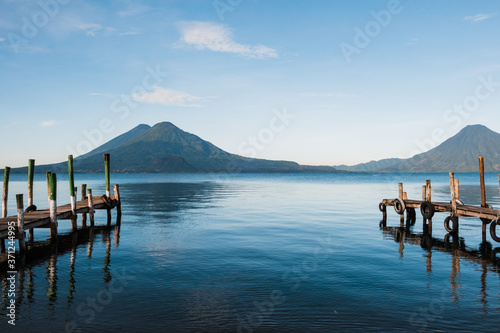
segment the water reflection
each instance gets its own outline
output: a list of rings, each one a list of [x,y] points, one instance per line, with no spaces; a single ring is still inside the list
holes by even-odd
[[[112,243],[118,247],[120,226],[110,227],[93,227],[82,229],[67,235],[59,235],[58,242],[42,241],[34,242],[32,248],[25,254],[16,254],[16,304],[19,309],[25,302],[29,304],[41,299],[35,295],[45,294],[48,307],[54,310],[60,298],[66,296],[67,308],[71,307],[77,291],[78,279],[75,273],[78,248],[87,248],[87,257],[91,258],[95,242],[98,236],[102,236],[102,241],[106,247],[102,268],[104,282],[109,283],[112,279],[112,272],[110,268]],[[3,306],[0,313],[4,314],[12,297],[9,293],[8,271],[7,264],[4,260],[0,265],[0,277],[2,285],[2,300]],[[69,269],[60,266],[57,259],[66,254],[69,254]],[[36,276],[35,272],[40,265],[45,267],[43,271],[44,277]],[[67,285],[67,291],[59,288],[60,285]]]
[[[418,245],[425,251],[426,265],[426,269],[429,276],[431,276],[434,268],[432,261],[433,253],[438,252],[451,254],[449,279],[451,300],[456,304],[460,303],[461,292],[461,267],[464,260],[470,261],[478,264],[481,273],[480,282],[480,298],[479,302],[482,306],[482,314],[488,314],[488,300],[490,296],[488,293],[487,280],[488,273],[498,275],[500,281],[500,260],[497,255],[500,253],[500,247],[494,248],[490,242],[484,241],[476,248],[467,246],[464,239],[456,235],[450,234],[445,235],[442,240],[431,236],[426,227],[423,233],[413,233],[409,226],[391,227],[387,227],[383,220],[381,222],[380,227],[383,233],[384,239],[390,239],[400,244],[398,250],[401,258],[404,256],[405,244]]]

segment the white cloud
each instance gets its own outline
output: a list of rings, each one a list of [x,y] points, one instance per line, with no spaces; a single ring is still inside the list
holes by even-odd
[[[191,102],[204,99],[203,98],[194,96],[184,92],[178,91],[171,89],[164,88],[156,86],[152,92],[141,93],[137,93],[132,95],[132,99],[138,102],[153,104],[159,104],[177,106],[181,106],[200,107],[200,105],[194,104],[190,104]]]
[[[497,14],[476,14],[476,15],[464,17],[465,22],[466,21],[469,21],[476,22],[491,18],[492,17],[496,15]]]
[[[138,32],[124,32],[122,33],[118,34],[120,35],[139,35],[142,33]]]
[[[108,34],[115,31],[116,29],[109,27],[102,26],[101,24],[91,23],[83,23],[78,26],[79,31],[80,30],[85,31],[86,35],[89,36],[93,37],[97,35],[98,34]]]
[[[198,49],[201,50],[207,49],[216,52],[223,52],[236,54],[250,58],[278,58],[277,50],[271,48],[263,45],[250,45],[240,44],[234,41],[232,32],[225,25],[214,23],[193,21],[195,22],[184,22],[179,24],[179,28],[181,33],[181,42],[187,45],[193,46]]]
[[[345,98],[352,98],[359,97],[358,95],[345,93],[337,92],[339,93],[329,92],[306,92],[299,95],[302,97],[326,97]]]
[[[4,38],[0,38],[0,42],[3,42],[7,39]]]
[[[57,122],[54,120],[46,120],[42,121],[39,125],[41,127],[51,127],[57,125]]]

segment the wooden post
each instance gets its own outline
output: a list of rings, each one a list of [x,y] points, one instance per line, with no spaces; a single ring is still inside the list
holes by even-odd
[[[399,198],[402,199],[403,199],[403,183],[398,183],[399,194]]]
[[[121,200],[119,190],[119,186],[120,185],[116,184],[113,186],[114,192],[114,194],[116,202],[117,216],[117,221],[116,223],[119,227],[121,224]]]
[[[94,227],[94,212],[93,203],[92,190],[90,189],[87,190],[88,194],[87,198],[88,200],[89,214],[90,224],[91,222],[91,227]]]
[[[3,218],[7,217],[7,212],[8,192],[9,181],[10,171],[10,167],[5,167],[4,172],[4,180],[3,193],[2,212],[2,216]]]
[[[457,210],[456,201],[455,188],[454,173],[452,172],[449,173],[450,185],[450,192],[451,200],[452,212],[452,216],[456,216],[456,208]]]
[[[81,184],[81,199],[82,201],[87,200],[87,185],[85,184]],[[86,225],[87,217],[86,213],[82,213],[82,228],[86,228]]]
[[[426,186],[424,186],[426,185],[422,186],[422,201],[425,201],[426,199]]]
[[[459,184],[459,179],[455,179],[454,182],[455,182],[454,187],[456,200],[459,200],[460,199]]]
[[[76,211],[76,190],[74,184],[74,174],[73,159],[73,155],[68,155],[68,173],[69,177],[70,197],[70,201],[72,214],[71,219],[71,232],[75,232],[77,230]]]
[[[484,169],[484,158],[483,156],[479,156],[479,162],[480,176],[481,196],[481,207],[486,207],[486,197],[485,188]]]
[[[7,217],[7,211],[8,191],[8,185],[9,181],[10,169],[9,167],[5,167],[4,172],[4,187],[3,191],[2,212],[2,216],[3,218]],[[5,241],[4,239],[0,239],[0,250],[1,254],[6,252]]]
[[[57,238],[57,228],[58,224],[57,219],[57,178],[55,173],[47,173],[49,180],[49,199],[50,225],[50,237],[51,241],[56,240]]]
[[[51,177],[51,171],[47,171],[46,173],[47,187],[48,204],[50,208],[50,184],[49,186],[51,179],[50,181]]]
[[[431,180],[426,180],[426,201],[432,202],[431,201]]]
[[[33,204],[33,187],[34,177],[35,161],[34,159],[30,159],[28,165],[28,207],[32,206]]]
[[[17,194],[16,196],[17,208],[17,224],[18,232],[19,246],[20,252],[25,252],[26,250],[26,246],[24,228],[24,215],[23,198],[23,194]]]
[[[104,154],[105,170],[106,188],[106,195],[109,199],[110,195],[110,154]]]

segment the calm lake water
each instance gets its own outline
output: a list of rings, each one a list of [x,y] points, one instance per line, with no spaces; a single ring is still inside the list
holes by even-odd
[[[49,230],[35,230],[39,256],[30,259],[20,268],[15,327],[8,324],[5,267],[0,275],[4,287],[0,323],[1,332],[365,332],[498,332],[500,320],[500,274],[497,253],[500,248],[487,234],[487,243],[482,243],[480,219],[460,219],[460,238],[448,240],[442,222],[447,215],[439,213],[434,216],[433,239],[422,237],[422,218],[418,212],[416,225],[408,229],[400,228],[399,217],[389,206],[387,228],[380,227],[381,215],[377,207],[382,198],[397,198],[397,182],[403,182],[410,199],[421,199],[421,188],[427,178],[432,180],[433,200],[450,201],[448,174],[265,175],[112,175],[112,183],[119,183],[123,204],[122,227],[100,227],[69,236],[70,221],[60,221],[60,240],[57,248],[44,247]],[[458,174],[461,184],[461,199],[468,204],[480,204],[479,177],[474,174]],[[15,213],[14,194],[27,192],[26,176],[12,175],[11,179],[9,213]],[[96,195],[104,194],[104,177],[100,175],[76,175],[76,183],[87,183]],[[47,207],[45,175],[37,175],[35,187],[35,203],[40,208]],[[499,200],[497,175],[488,174],[487,179],[488,202],[498,209]],[[59,175],[58,204],[69,203],[66,175]],[[96,224],[106,226],[106,213],[98,210]]]

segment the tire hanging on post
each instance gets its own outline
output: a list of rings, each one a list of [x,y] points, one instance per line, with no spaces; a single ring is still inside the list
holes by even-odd
[[[448,233],[456,234],[458,231],[458,218],[455,216],[448,216],[444,221],[444,227]],[[452,226],[450,228],[450,223],[449,225],[450,220],[452,222]]]
[[[422,215],[425,219],[430,219],[434,216],[435,212],[435,208],[433,204],[432,203],[428,201],[423,201],[420,206],[420,210]]]
[[[395,198],[397,199],[394,199],[394,208],[397,214],[398,213],[400,215],[404,213],[405,209],[406,209],[405,204],[403,200],[399,198]]]

